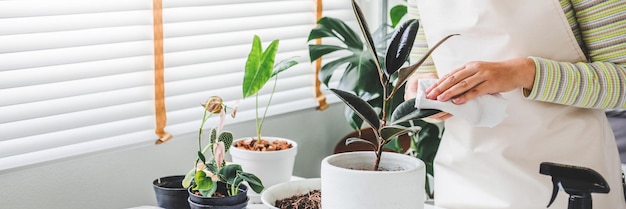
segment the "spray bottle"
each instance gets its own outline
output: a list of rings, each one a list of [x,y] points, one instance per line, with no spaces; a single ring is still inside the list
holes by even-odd
[[[540,166],[540,173],[546,175],[552,176],[553,190],[551,200],[547,207],[549,207],[554,201],[558,193],[560,185],[566,193],[570,195],[568,209],[592,209],[592,200],[591,193],[608,193],[610,189],[608,184],[602,176],[597,172],[589,168],[544,162]]]

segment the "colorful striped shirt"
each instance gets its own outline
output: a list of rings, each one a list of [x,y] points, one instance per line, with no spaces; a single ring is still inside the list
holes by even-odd
[[[587,108],[609,109],[614,108],[626,108],[626,1],[618,0],[560,0],[564,12],[580,45],[587,57],[587,62],[572,63],[555,61],[537,57],[530,57],[536,64],[535,82],[532,90],[525,95],[528,99]],[[412,59],[417,59],[428,50],[423,30],[419,30],[413,50]],[[420,73],[435,72],[435,66],[430,58],[417,72]],[[418,18],[417,9],[409,9],[409,15]]]

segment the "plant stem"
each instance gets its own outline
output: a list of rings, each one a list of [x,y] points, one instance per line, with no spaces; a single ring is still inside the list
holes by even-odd
[[[259,143],[261,139],[261,123],[263,122],[259,121],[259,96],[258,92],[255,96],[255,119],[257,135],[257,143]]]

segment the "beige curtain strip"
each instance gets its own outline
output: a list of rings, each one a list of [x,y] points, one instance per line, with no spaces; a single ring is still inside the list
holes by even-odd
[[[155,133],[159,138],[154,144],[160,144],[165,142],[172,138],[172,135],[168,133],[164,130],[166,125],[167,118],[164,97],[164,70],[163,29],[162,6],[162,0],[153,0],[153,21],[154,43],[154,63],[155,69],[154,73],[155,85],[155,104],[156,126]]]
[[[320,71],[322,66],[322,59],[320,56],[315,62],[315,95],[318,102],[318,105],[317,110],[321,110],[320,111],[324,110],[329,107],[328,106],[325,95],[322,93],[320,88],[321,86],[321,82],[318,77]],[[318,20],[322,18],[323,5],[323,0],[316,0],[317,9],[316,10],[316,20]],[[316,44],[319,45],[323,42],[321,38],[320,39],[316,39]]]

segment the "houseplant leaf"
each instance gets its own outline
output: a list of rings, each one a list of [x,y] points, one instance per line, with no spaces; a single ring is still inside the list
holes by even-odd
[[[263,51],[260,38],[255,34],[253,41],[252,48],[249,54],[245,67],[244,79],[242,84],[243,86],[243,98],[256,94],[267,82],[271,78],[274,65],[275,57],[278,47],[278,40],[272,41],[268,47]]]
[[[318,20],[315,28],[311,30],[309,35],[308,40],[309,41],[320,38],[330,37],[334,37],[340,40],[349,48],[358,48],[362,49],[363,45],[361,41],[360,36],[356,33],[346,24],[341,20],[336,18],[328,17],[323,17]],[[313,58],[315,56],[311,56],[311,62],[319,57]]]
[[[292,58],[285,59],[281,61],[274,66],[274,69],[272,74],[271,77],[273,77],[286,70],[298,64],[297,60],[296,62],[297,57],[290,57]]]
[[[346,138],[345,144],[346,146],[353,143],[364,143],[370,145],[372,148],[372,150],[376,150],[376,145],[373,143],[367,140],[359,138],[352,137],[347,139]]]
[[[371,58],[374,59],[374,63],[381,77],[384,75],[381,68],[378,58],[377,52],[369,28],[362,11],[358,5],[355,0],[352,0],[353,11],[354,11],[357,21],[358,22],[367,47],[369,49],[370,55]],[[385,84],[388,83],[388,78],[383,78],[385,79],[381,79],[381,83]]]
[[[195,181],[196,187],[193,189],[200,190],[209,190],[213,187],[217,187],[213,185],[216,183],[212,181],[211,178],[208,178],[206,173],[204,171],[200,170],[195,172]]]
[[[441,40],[425,54],[421,57],[419,61],[412,65],[401,69],[398,72],[398,77],[397,84],[394,88],[392,92],[396,92],[408,79],[423,63],[430,55],[437,48],[448,39],[451,37],[460,34],[453,34],[447,36]]]
[[[398,124],[412,120],[421,119],[435,114],[441,112],[440,110],[432,109],[415,109],[415,103],[416,99],[414,98],[406,101],[400,104],[395,110],[392,114],[391,119],[391,124]]]
[[[391,125],[392,126],[386,126],[382,128],[381,127],[380,133],[385,142],[390,140],[401,135],[408,133],[413,133],[418,132],[422,128],[417,126],[413,127],[407,127]]]
[[[242,172],[240,172],[240,177],[247,182],[251,189],[257,193],[261,193],[264,188],[264,187],[260,179],[256,176],[250,173]]]
[[[218,141],[224,142],[225,150],[225,152],[229,152],[228,151],[232,144],[234,138],[232,132],[226,131],[225,131],[219,134]]]
[[[406,5],[400,4],[401,5],[397,5],[391,8],[390,13],[390,18],[392,23],[392,27],[394,27],[395,29],[396,26],[400,21],[406,14],[408,12],[407,7]]]
[[[407,60],[409,56],[412,47],[419,27],[419,23],[416,19],[412,19],[403,23],[401,26],[397,28],[393,34],[391,41],[387,49],[386,58],[385,60],[387,77],[389,76],[397,71]]]
[[[357,96],[348,92],[337,89],[329,89],[336,95],[349,107],[373,128],[377,129],[380,128],[380,121],[378,115],[372,107],[368,103]]]

